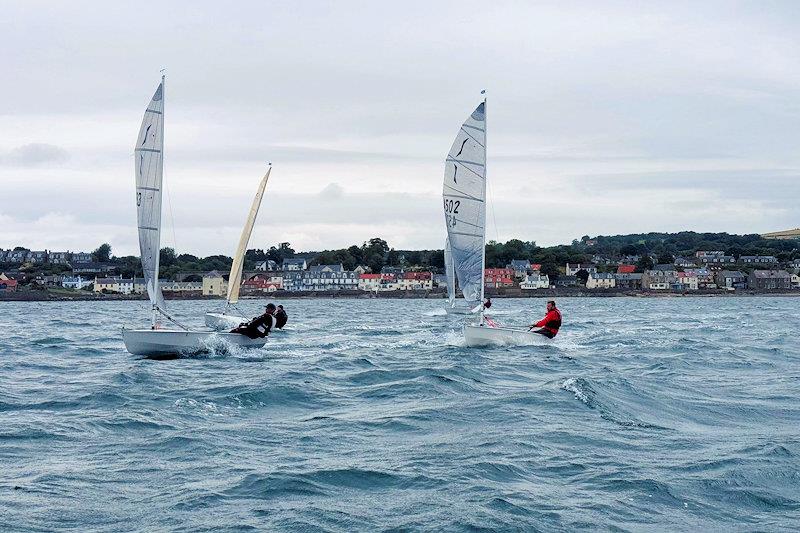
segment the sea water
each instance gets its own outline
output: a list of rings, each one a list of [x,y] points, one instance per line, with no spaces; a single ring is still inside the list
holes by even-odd
[[[127,354],[121,339],[121,326],[145,326],[150,315],[145,302],[0,303],[0,529],[4,531],[92,531],[385,530],[472,531],[477,530],[796,531],[800,525],[800,301],[794,298],[684,298],[562,298],[563,330],[550,346],[463,347],[459,319],[444,315],[442,300],[329,299],[283,300],[290,316],[289,331],[274,334],[262,350],[238,350],[220,346],[212,353],[162,362]],[[544,299],[494,300],[493,317],[504,325],[525,325],[544,315]],[[178,320],[200,327],[203,313],[218,307],[218,302],[168,302]],[[244,301],[244,312],[255,315],[263,301]]]

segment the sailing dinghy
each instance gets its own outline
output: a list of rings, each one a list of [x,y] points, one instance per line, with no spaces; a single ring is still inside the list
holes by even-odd
[[[135,150],[136,193],[137,214],[141,261],[152,311],[151,327],[144,329],[123,329],[123,340],[126,348],[131,354],[147,356],[158,356],[208,351],[220,344],[236,345],[246,347],[262,347],[266,342],[265,338],[251,339],[245,335],[204,331],[192,331],[180,325],[168,315],[158,280],[160,246],[164,135],[164,91],[165,81],[163,77],[145,112]],[[161,328],[160,317],[165,318],[181,329]]]
[[[486,154],[486,100],[484,99],[462,125],[446,158],[443,191],[443,204],[448,237],[445,252],[445,262],[447,268],[448,254],[465,302],[464,314],[478,313],[478,323],[464,325],[463,330],[466,346],[477,346],[496,344],[535,344],[548,339],[523,329],[500,327],[484,316],[484,286],[486,211]],[[450,293],[452,303],[448,307],[456,309],[454,293]],[[448,278],[448,292],[451,283]]]
[[[212,329],[227,331],[249,320],[230,311],[237,311],[235,305],[238,301],[242,279],[245,254],[271,171],[271,163],[260,183],[256,194],[253,200],[249,214],[242,231],[229,276],[226,307],[221,313],[209,312],[205,314],[205,324]]]

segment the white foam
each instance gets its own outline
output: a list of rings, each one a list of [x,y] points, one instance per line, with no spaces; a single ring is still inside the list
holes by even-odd
[[[590,405],[590,400],[586,393],[582,390],[577,379],[575,378],[567,378],[561,385],[562,389],[573,393],[576,399],[587,405]]]

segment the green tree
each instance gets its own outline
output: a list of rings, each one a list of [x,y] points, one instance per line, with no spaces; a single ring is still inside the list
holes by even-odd
[[[165,247],[160,249],[159,261],[160,267],[168,267],[172,266],[176,264],[176,257],[175,250],[170,247]]]
[[[642,273],[646,270],[652,269],[654,265],[652,259],[647,255],[643,255],[639,260],[636,265],[636,272]]]
[[[99,262],[106,262],[110,261],[111,257],[111,253],[112,249],[110,244],[106,243],[102,243],[97,249],[95,249],[92,253],[93,260]]]

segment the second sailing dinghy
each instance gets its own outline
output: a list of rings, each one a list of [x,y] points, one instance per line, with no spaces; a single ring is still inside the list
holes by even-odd
[[[136,194],[137,214],[141,261],[152,311],[151,327],[142,329],[123,329],[123,339],[126,349],[134,355],[157,356],[205,351],[211,349],[220,342],[247,347],[262,347],[266,342],[266,338],[252,339],[240,334],[193,331],[179,325],[167,314],[163,296],[158,282],[161,222],[161,206],[163,173],[164,105],[164,76],[145,112],[137,141],[135,152]],[[160,317],[175,323],[180,329],[161,328]]]
[[[500,327],[484,316],[484,287],[486,208],[486,100],[484,100],[463,123],[455,139],[446,159],[443,195],[444,212],[448,235],[445,259],[447,268],[448,254],[466,305],[466,313],[479,313],[478,323],[464,325],[464,337],[466,346],[477,346],[491,344],[531,344],[549,340],[539,335],[520,329]],[[448,290],[454,303],[456,297],[449,290],[450,282],[448,278]],[[452,303],[449,308],[459,309]]]
[[[212,329],[227,331],[248,320],[230,311],[238,301],[242,279],[244,260],[247,247],[263,197],[272,168],[271,163],[260,183],[249,213],[241,234],[239,242],[233,261],[229,276],[226,308],[220,313],[208,312],[205,316],[205,324]]]

